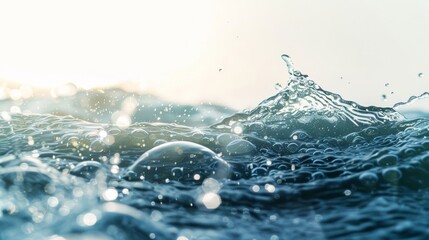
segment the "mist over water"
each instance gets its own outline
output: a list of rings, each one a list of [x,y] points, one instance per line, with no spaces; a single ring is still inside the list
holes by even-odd
[[[389,239],[408,238],[425,239],[429,237],[427,216],[429,212],[429,122],[426,114],[418,114],[408,119],[392,108],[366,107],[344,99],[338,94],[323,90],[317,83],[295,68],[288,56],[282,55],[289,71],[289,80],[285,87],[253,108],[238,113],[225,107],[209,104],[195,106],[166,103],[153,96],[138,95],[115,89],[100,91],[76,91],[69,95],[56,98],[33,97],[15,100],[7,99],[1,101],[0,137],[0,227],[0,239],[256,239]]]

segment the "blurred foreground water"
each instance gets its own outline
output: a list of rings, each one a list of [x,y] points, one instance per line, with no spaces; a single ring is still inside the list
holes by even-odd
[[[152,96],[132,94],[119,90],[79,91],[64,97],[35,97],[22,100],[2,100],[0,126],[0,239],[175,239],[179,240],[194,239],[390,239],[406,238],[429,239],[429,158],[429,123],[427,113],[408,113],[407,118],[390,108],[367,107],[342,99],[340,95],[326,91],[293,66],[288,56],[284,55],[290,73],[288,85],[252,109],[237,113],[230,109],[210,104],[191,106],[166,103]]]

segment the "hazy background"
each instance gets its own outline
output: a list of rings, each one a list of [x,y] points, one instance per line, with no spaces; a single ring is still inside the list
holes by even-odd
[[[303,0],[253,1],[249,0],[197,1],[54,1],[0,1],[0,83],[3,88],[19,83],[48,88],[71,82],[83,88],[102,87],[117,85],[136,91],[153,93],[167,100],[190,103],[211,102],[223,104],[239,109],[253,106],[265,98],[275,93],[274,84],[279,83],[285,86],[287,79],[287,70],[279,55],[286,53],[292,57],[296,66],[309,75],[324,89],[341,94],[345,98],[367,105],[391,106],[396,102],[429,90],[429,0],[346,1],[340,0],[307,1]],[[419,73],[427,74],[418,78]]]

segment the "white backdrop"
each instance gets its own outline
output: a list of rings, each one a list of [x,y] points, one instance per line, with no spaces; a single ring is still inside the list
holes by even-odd
[[[289,54],[299,69],[311,76],[317,83],[327,90],[341,94],[345,98],[367,105],[377,105],[390,106],[429,89],[429,1],[421,0],[405,1],[401,0],[375,1],[371,0],[275,1],[250,0],[230,1],[54,1],[0,1],[0,80],[4,88],[18,82],[48,88],[71,81],[81,87],[109,86],[114,84],[156,94],[168,100],[193,103],[204,101],[219,103],[238,108],[250,107],[274,93],[276,83],[287,84],[287,71],[280,57],[283,52]],[[419,78],[419,72],[427,75]],[[384,93],[387,100],[381,100]]]

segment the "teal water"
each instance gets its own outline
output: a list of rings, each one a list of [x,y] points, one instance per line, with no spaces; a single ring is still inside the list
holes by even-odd
[[[31,98],[18,103],[21,111],[8,111],[17,101],[5,100],[1,101],[0,138],[0,239],[240,239],[429,239],[427,216],[429,212],[429,123],[426,113],[413,113],[407,118],[391,108],[367,107],[342,99],[340,95],[326,91],[294,67],[289,57],[284,55],[290,74],[287,86],[252,109],[236,113],[230,109],[210,104],[194,106],[176,105],[165,103],[152,96],[140,96],[117,90],[109,90],[94,92],[78,92],[73,96],[53,99],[47,98]]]

